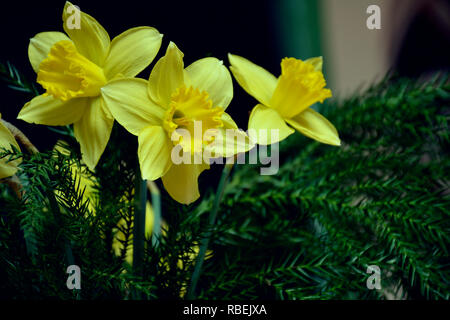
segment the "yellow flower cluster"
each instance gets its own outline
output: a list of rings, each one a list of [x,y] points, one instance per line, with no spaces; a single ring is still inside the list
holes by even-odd
[[[165,188],[174,199],[183,204],[189,204],[199,198],[198,177],[204,170],[209,169],[209,159],[216,157],[227,157],[248,151],[256,144],[271,144],[282,140],[297,130],[303,134],[322,143],[340,145],[338,134],[333,124],[309,107],[331,96],[322,73],[322,57],[317,57],[304,61],[293,58],[284,58],[281,63],[281,75],[277,78],[262,68],[239,56],[229,54],[230,68],[237,82],[251,95],[259,101],[251,112],[248,127],[255,130],[279,130],[277,141],[263,140],[256,134],[249,136],[237,126],[226,110],[233,97],[233,85],[230,73],[222,61],[212,57],[200,59],[188,66],[184,66],[182,51],[171,41],[168,46],[164,56],[156,62],[148,80],[134,77],[153,61],[161,47],[162,35],[153,27],[137,27],[128,30],[111,40],[104,28],[90,15],[80,11],[80,28],[69,28],[68,9],[73,4],[66,2],[63,12],[63,27],[66,32],[41,32],[31,39],[28,50],[30,62],[37,75],[37,81],[46,91],[25,104],[17,117],[27,122],[54,126],[73,125],[75,138],[79,142],[84,163],[93,171],[105,149],[115,120],[138,139],[139,146],[137,151],[143,179],[155,180],[161,178]],[[208,130],[225,135],[225,131],[232,130],[240,143],[223,143],[202,133]],[[211,156],[201,156],[199,161],[192,163],[174,163],[171,156],[175,147],[184,154],[194,158],[205,152]],[[1,177],[13,174],[12,164],[0,164]],[[15,143],[0,126],[2,145]],[[195,122],[202,123],[200,135],[195,135]],[[181,135],[181,129],[189,133],[188,137]]]

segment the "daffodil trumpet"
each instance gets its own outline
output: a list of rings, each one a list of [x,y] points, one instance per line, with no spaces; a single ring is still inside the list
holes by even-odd
[[[151,63],[160,48],[162,35],[153,27],[136,27],[128,30],[117,36],[111,41],[107,32],[94,18],[78,9],[70,3],[66,2],[62,15],[65,34],[61,32],[41,32],[31,39],[28,49],[29,60],[34,70],[37,74],[37,81],[45,89],[45,93],[26,103],[17,117],[27,122],[52,126],[63,126],[73,124],[75,138],[79,142],[83,160],[90,169],[94,169],[104,151],[110,136],[114,121],[107,103],[101,98],[100,89],[114,79],[126,77],[134,77]],[[74,27],[72,19],[73,10],[78,10],[79,18],[79,27]]]

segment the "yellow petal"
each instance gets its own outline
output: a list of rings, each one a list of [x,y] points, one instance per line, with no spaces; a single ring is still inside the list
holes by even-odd
[[[226,109],[231,101],[233,96],[233,89],[231,75],[225,66],[224,66],[222,61],[212,57],[207,57],[209,58],[200,59],[188,66],[185,70],[187,74],[185,81],[186,86],[192,86],[208,93],[209,97],[213,102],[213,106],[218,106]]]
[[[298,115],[293,118],[286,120],[290,125],[305,135],[322,143],[339,146],[341,144],[338,133],[336,129],[333,124],[328,121],[327,119],[317,112],[310,108],[309,108],[304,111]]]
[[[60,32],[42,32],[37,34],[37,35],[30,39],[30,42],[28,48],[28,53],[29,59],[34,71],[37,73],[39,70],[39,66],[41,62],[45,59],[50,51],[50,48],[57,42],[63,40],[70,40],[64,33]]]
[[[16,141],[14,137],[5,125],[0,121],[0,153],[4,152],[3,148],[7,150],[12,150],[11,145],[20,150],[19,146]],[[18,159],[8,162],[8,157],[0,158],[0,179],[12,176],[16,173],[18,169],[17,166],[21,163],[21,159]]]
[[[74,133],[77,140],[80,144],[81,151],[83,160],[90,170],[94,169],[104,151],[110,136],[114,121],[109,112],[104,106],[104,103],[100,97],[96,98],[89,99],[90,104],[86,110],[86,111],[80,120],[74,124]]]
[[[169,171],[162,177],[163,185],[171,197],[178,202],[184,204],[190,204],[200,197],[198,186],[198,177],[205,169],[209,169],[209,164],[201,163],[203,164],[173,164]]]
[[[137,135],[146,127],[152,125],[162,125],[162,120],[166,111],[162,107],[154,103],[148,96],[148,89],[146,80],[136,78],[134,79],[120,79],[111,81],[101,89],[102,95],[106,106],[111,112],[115,119],[132,134]]]
[[[134,77],[148,66],[153,60],[158,52],[161,45],[162,36],[155,28],[147,27],[138,27],[127,30],[112,40],[110,50],[104,66],[105,74],[108,79],[112,79],[119,73],[124,77]]]
[[[63,11],[63,28],[70,38],[75,44],[78,51],[87,58],[101,67],[102,67],[108,54],[110,43],[110,39],[108,34],[102,26],[91,16],[77,9],[70,2],[66,2]]]
[[[305,60],[305,63],[313,64],[315,72],[316,71],[322,71],[323,67],[323,60],[322,56],[318,56],[320,57],[315,57]]]
[[[34,98],[24,105],[17,118],[25,121],[31,123],[41,124],[53,126],[64,126],[78,121],[83,115],[87,107],[88,98],[76,98],[64,102],[49,95],[41,95]]]
[[[183,54],[173,42],[170,42],[166,51],[165,56],[158,60],[151,73],[149,79],[149,93],[151,98],[157,103],[166,108],[169,106],[171,95],[178,88],[184,85],[184,71]]]
[[[229,157],[241,153],[246,152],[253,148],[255,145],[248,135],[244,131],[239,129],[233,119],[226,113],[222,114],[223,127],[216,129],[215,137],[213,141],[205,147],[204,155],[204,159],[206,154],[206,158]]]
[[[172,164],[171,159],[171,152],[173,145],[169,139],[165,130],[159,126],[149,126],[140,132],[138,139],[139,145],[138,150],[138,154],[142,177],[143,179],[152,180],[156,180],[165,174],[169,169]]]
[[[223,123],[223,126],[226,128],[234,129],[238,129],[238,127],[237,125],[228,113],[224,112],[223,114],[222,112],[221,119]]]
[[[259,144],[266,145],[278,142],[283,140],[296,131],[286,125],[284,120],[277,111],[271,108],[258,104],[252,111],[249,120],[248,128],[249,130],[249,135],[252,140]]]
[[[240,56],[229,54],[230,68],[235,78],[242,88],[256,99],[263,104],[268,106],[277,84],[277,78],[263,68]]]

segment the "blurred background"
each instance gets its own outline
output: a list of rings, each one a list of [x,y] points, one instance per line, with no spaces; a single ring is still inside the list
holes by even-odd
[[[72,2],[96,18],[105,28],[112,38],[131,27],[145,25],[156,27],[165,36],[158,58],[163,54],[169,41],[174,41],[185,54],[185,65],[205,56],[214,56],[225,61],[228,66],[227,52],[241,55],[264,67],[277,76],[280,72],[280,62],[283,57],[290,56],[305,59],[314,56],[323,55],[325,63],[324,70],[328,85],[333,91],[333,99],[347,97],[382,78],[388,70],[395,69],[400,75],[415,76],[437,70],[449,69],[450,11],[450,1],[446,0],[282,0],[210,1],[123,1],[119,2],[79,0]],[[10,1],[2,3],[0,26],[2,46],[0,57],[2,63],[9,61],[28,79],[34,81],[36,77],[28,61],[27,50],[29,39],[39,32],[56,30],[62,31],[62,12],[64,1],[40,1],[28,2]],[[0,111],[5,119],[12,122],[33,138],[40,148],[52,147],[57,138],[45,127],[30,125],[15,119],[20,109],[31,97],[27,94],[9,89],[4,85],[0,85],[1,100]],[[235,99],[228,110],[241,128],[246,129],[249,112],[256,102],[235,83]],[[366,11],[369,5],[376,5],[380,7],[381,29],[369,30],[365,23],[370,15]],[[151,68],[147,68],[140,76],[147,79]]]

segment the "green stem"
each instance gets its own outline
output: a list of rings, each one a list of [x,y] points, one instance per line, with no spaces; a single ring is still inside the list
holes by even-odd
[[[143,264],[145,244],[145,228],[146,208],[147,194],[146,181],[142,179],[138,164],[138,168],[136,173],[135,196],[134,222],[133,237],[133,270],[136,275],[142,275]]]
[[[224,190],[228,180],[233,164],[226,164],[223,170],[216,193],[214,201],[213,206],[209,219],[209,227],[205,237],[202,241],[195,265],[194,271],[191,278],[191,282],[187,292],[186,298],[190,300],[194,299],[197,285],[200,277],[201,271],[208,247],[209,243],[212,233],[211,231],[215,224],[217,216],[219,210],[219,206],[223,196]]]
[[[57,225],[63,230],[63,225],[62,227],[63,222],[61,218],[61,213],[60,208],[53,191],[47,191],[47,197],[49,201],[50,208],[55,218]],[[68,266],[76,264],[73,254],[72,247],[69,241],[64,234],[62,235],[63,239],[65,252],[66,260]],[[77,300],[81,300],[81,294],[79,290],[74,290],[74,296]]]

